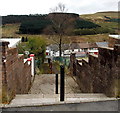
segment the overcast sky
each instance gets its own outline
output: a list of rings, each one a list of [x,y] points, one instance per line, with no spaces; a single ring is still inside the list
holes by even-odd
[[[65,4],[65,5],[68,10],[68,12],[72,13],[85,14],[93,13],[103,11],[117,11],[118,9],[118,4],[119,0],[0,0],[0,15],[5,16],[3,15],[17,14],[15,15],[26,14],[48,14],[50,12],[50,8],[54,8],[58,3],[62,3]]]

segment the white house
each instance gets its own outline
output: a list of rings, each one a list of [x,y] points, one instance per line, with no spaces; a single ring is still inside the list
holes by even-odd
[[[109,37],[120,39],[120,35],[109,35]]]
[[[21,38],[2,38],[0,39],[1,41],[5,41],[9,42],[9,43],[8,47],[11,48],[16,48],[16,46],[20,41],[21,43]]]
[[[96,53],[94,54],[98,53],[98,47],[96,43],[72,43],[70,44],[62,44],[62,56],[66,57],[70,56],[71,53],[74,52],[77,54],[78,52],[78,56],[85,56],[86,53]],[[57,45],[51,44],[53,45],[49,45],[46,50],[46,58],[53,57],[58,57],[59,55],[59,49]]]

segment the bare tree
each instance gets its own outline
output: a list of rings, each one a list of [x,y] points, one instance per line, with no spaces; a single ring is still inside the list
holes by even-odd
[[[56,8],[51,9],[51,12],[48,16],[48,17],[51,21],[52,23],[47,29],[51,35],[53,40],[54,40],[57,45],[58,43],[59,49],[59,55],[61,58],[62,52],[62,44],[63,38],[66,34],[67,35],[72,31],[73,27],[73,22],[75,19],[74,17],[73,19],[73,14],[71,13],[66,13],[67,10],[64,4],[60,3],[59,2],[58,6],[54,7]]]
[[[67,12],[67,10],[65,4],[59,3],[55,8],[51,8],[50,11],[51,13],[56,12],[65,12],[63,13]]]

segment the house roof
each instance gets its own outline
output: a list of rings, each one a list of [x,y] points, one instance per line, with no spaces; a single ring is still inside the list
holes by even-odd
[[[46,48],[50,48],[52,50],[50,51],[55,51],[55,52],[59,50],[58,46],[56,44],[52,44],[50,45]]]
[[[108,42],[97,42],[95,43],[76,43],[66,44],[62,44],[62,51],[70,49],[72,50],[76,49],[80,49],[91,48],[106,47],[108,47]],[[46,48],[50,48],[52,51],[56,51],[55,52],[59,50],[59,49],[58,45],[52,44],[50,45]]]
[[[89,43],[78,43],[78,44],[81,49],[88,48],[89,48]]]
[[[70,46],[70,48],[68,48],[73,50],[74,49],[80,49],[80,45],[79,47],[78,43],[71,43]]]
[[[98,48],[98,45],[95,43],[89,43],[89,48]]]
[[[108,42],[96,42],[97,46],[100,47],[108,47]]]

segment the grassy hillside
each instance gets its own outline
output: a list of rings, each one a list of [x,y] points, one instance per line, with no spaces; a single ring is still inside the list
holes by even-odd
[[[71,42],[77,43],[78,41],[78,43],[87,42],[101,42],[108,41],[109,40],[109,36],[108,35],[110,34],[100,34],[96,35],[92,35],[78,36],[71,36],[70,38]]]
[[[7,25],[3,25],[2,30],[2,37],[18,37],[20,36],[16,33],[20,30],[19,29],[20,24],[5,24]]]
[[[37,37],[44,38],[44,41],[45,39],[47,44],[51,43],[51,41],[46,37],[48,36],[42,35],[34,35],[22,34],[18,34],[19,29],[20,25],[19,23],[17,24],[7,24],[2,27],[2,37],[12,37],[17,38],[26,37],[30,38],[28,37],[35,37],[36,38]]]
[[[80,15],[81,18],[88,19],[105,19],[104,15],[105,16],[107,16],[111,18],[118,18],[118,12],[110,11],[112,12],[98,12],[94,14],[90,14]]]
[[[114,12],[113,11],[109,12],[100,12],[93,14],[80,15],[81,18],[94,22],[102,27],[107,28],[114,30],[119,33],[118,30],[118,23],[116,22],[106,22],[107,18],[106,17],[113,19],[118,19],[119,17],[118,16],[118,12]]]

